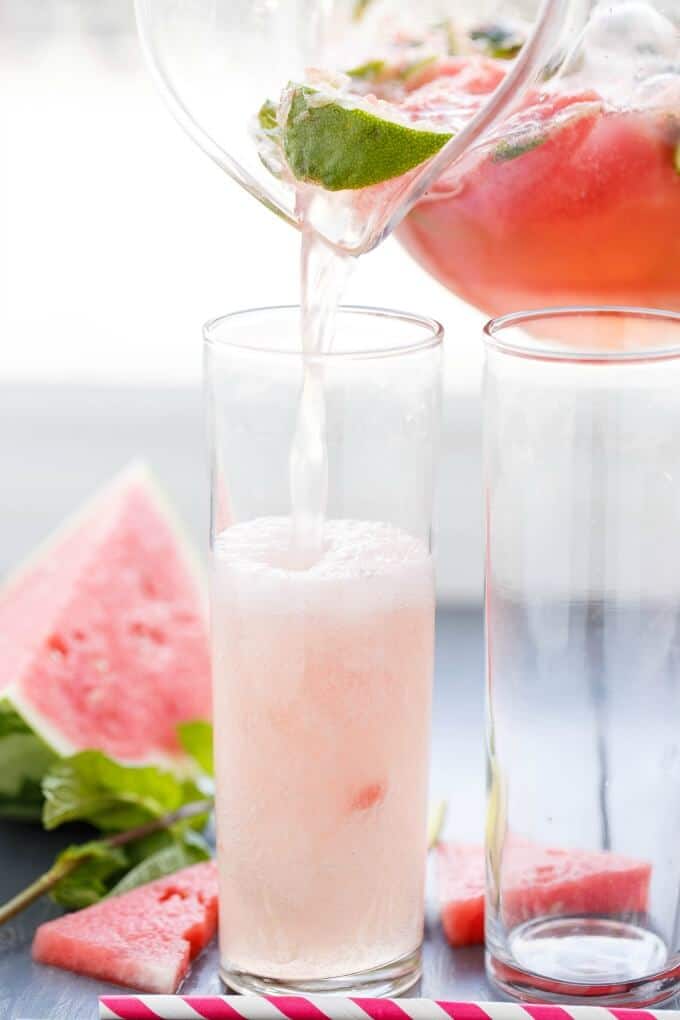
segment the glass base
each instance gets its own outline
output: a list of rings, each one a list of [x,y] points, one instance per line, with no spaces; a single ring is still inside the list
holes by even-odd
[[[519,999],[549,1002],[555,1001],[577,1003],[585,1001],[605,1005],[643,1006],[658,1003],[674,996],[680,986],[680,967],[673,965],[664,970],[668,960],[668,950],[664,941],[653,932],[633,924],[600,918],[545,918],[528,922],[512,931],[508,939],[508,956],[503,952],[495,954],[491,945],[485,955],[488,978],[506,994]]]
[[[383,966],[366,971],[324,979],[284,979],[253,974],[232,968],[227,963],[220,967],[220,978],[225,985],[239,993],[267,995],[317,995],[330,994],[342,996],[355,995],[377,997],[395,997],[401,995],[418,981],[422,972],[421,949]]]

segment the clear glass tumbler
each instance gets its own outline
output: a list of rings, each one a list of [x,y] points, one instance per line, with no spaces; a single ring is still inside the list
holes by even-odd
[[[488,803],[486,933],[488,975],[505,993],[529,1000],[639,1005],[661,1001],[678,991],[680,971],[680,315],[647,310],[583,308],[516,314],[491,322],[486,328],[485,447]]]
[[[242,991],[397,994],[418,980],[423,927],[426,821],[434,619],[433,575],[429,544],[433,482],[440,417],[441,327],[433,321],[376,309],[344,308],[339,311],[333,350],[315,360],[324,382],[329,496],[319,556],[311,564],[297,557],[290,514],[289,459],[303,377],[298,308],[286,307],[243,312],[217,319],[205,327],[206,381],[212,463],[212,611],[221,973],[225,984]]]

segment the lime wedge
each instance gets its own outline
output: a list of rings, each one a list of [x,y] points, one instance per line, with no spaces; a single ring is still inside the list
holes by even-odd
[[[308,86],[290,85],[289,90],[290,104],[283,131],[284,152],[292,173],[299,180],[318,184],[330,191],[364,188],[402,175],[435,155],[451,137],[450,133],[427,130],[384,118],[360,105],[361,99],[345,100],[332,94],[328,96]]]

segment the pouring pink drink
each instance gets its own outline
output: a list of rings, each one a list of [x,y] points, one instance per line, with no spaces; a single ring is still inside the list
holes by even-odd
[[[300,308],[259,309],[224,317],[206,327],[206,373],[213,453],[212,618],[217,846],[219,867],[221,978],[240,991],[319,992],[396,995],[418,980],[423,933],[427,799],[435,598],[429,538],[440,401],[442,328],[428,319],[370,309],[338,308],[331,352],[317,352],[300,364]],[[323,320],[322,309],[313,308],[313,321]]]

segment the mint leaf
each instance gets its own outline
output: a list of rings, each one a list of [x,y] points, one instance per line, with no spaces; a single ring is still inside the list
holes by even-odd
[[[27,820],[40,820],[43,799],[40,784],[46,772],[58,759],[54,751],[36,735],[7,699],[0,699],[0,817]]]
[[[375,81],[386,69],[386,63],[384,60],[374,59],[352,68],[346,71],[347,75],[355,79],[360,80]]]
[[[43,821],[45,828],[51,829],[76,820],[87,821],[104,831],[113,832],[129,829],[173,811],[188,802],[201,799],[201,792],[194,783],[180,780],[173,774],[152,766],[136,767],[119,764],[98,751],[83,751],[52,766],[43,780],[42,788],[45,799]]]
[[[182,838],[173,837],[169,843],[142,859],[139,864],[129,870],[111,890],[109,895],[115,896],[199,862],[210,858],[211,854],[206,842],[198,834],[188,830]]]
[[[78,846],[70,846],[57,857],[55,866],[75,864],[75,869],[60,880],[51,891],[51,898],[57,903],[67,909],[79,909],[96,903],[107,894],[111,886],[111,878],[120,876],[129,865],[125,852],[120,848],[111,847],[102,841],[95,841]]]
[[[140,875],[158,876],[210,856],[205,839],[190,827],[194,823],[205,824],[213,803],[206,798],[184,804],[175,810],[104,839],[69,848],[58,856],[50,868],[0,907],[0,926],[16,916],[45,894],[51,893],[58,902],[69,908],[79,908],[96,902],[111,891],[129,871],[140,868],[127,882],[141,880]],[[155,862],[142,871],[141,864],[154,855]]]
[[[15,821],[40,822],[42,818],[43,800],[40,780],[25,779],[15,793],[11,794],[0,793],[0,818]]]
[[[407,81],[416,75],[425,68],[437,62],[438,57],[431,55],[420,59],[409,64],[402,69],[399,76],[402,81]]]
[[[213,762],[213,726],[207,721],[197,720],[179,724],[177,732],[180,742],[185,751],[196,761],[203,772],[210,776],[214,775]]]
[[[520,138],[514,141],[507,140],[501,141],[494,151],[493,158],[493,162],[505,162],[519,157],[531,151],[541,145],[549,137],[545,134],[541,134]]]
[[[267,98],[258,111],[258,122],[263,131],[273,131],[278,129],[278,124],[277,115],[278,109],[276,104]]]
[[[7,699],[0,699],[0,739],[10,734],[20,733],[25,734],[32,734],[32,731],[21,715],[19,715]]]
[[[497,59],[511,59],[518,54],[524,43],[524,36],[511,26],[500,22],[480,25],[470,30],[469,35],[470,39],[478,44],[486,54]]]

